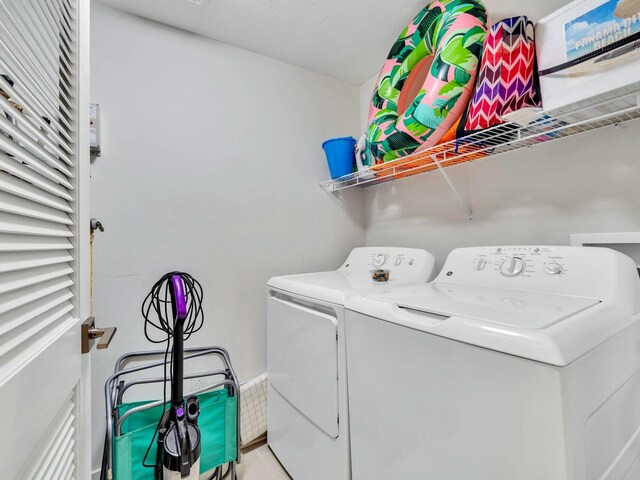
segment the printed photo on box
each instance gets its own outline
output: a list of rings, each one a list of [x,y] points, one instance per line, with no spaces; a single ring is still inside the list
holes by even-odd
[[[567,60],[585,59],[581,63],[571,68],[571,74],[577,75],[605,70],[610,64],[628,60],[640,53],[640,0],[610,0],[564,25],[566,56]]]

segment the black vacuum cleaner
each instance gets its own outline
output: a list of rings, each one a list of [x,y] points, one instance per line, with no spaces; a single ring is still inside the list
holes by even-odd
[[[169,410],[164,412],[159,422],[157,433],[157,451],[155,469],[155,480],[195,480],[199,478],[201,445],[200,431],[198,427],[199,405],[198,397],[193,396],[185,399],[183,394],[184,364],[184,340],[197,331],[202,326],[201,317],[201,290],[195,280],[188,274],[176,272],[166,275],[156,284],[145,301],[143,311],[146,320],[145,333],[151,342],[158,343],[149,337],[147,327],[152,326],[167,334],[167,353],[171,344],[171,394]],[[152,307],[155,311],[159,320],[159,325],[148,319]],[[171,324],[167,322],[169,310],[173,318]],[[167,306],[167,290],[170,298]]]

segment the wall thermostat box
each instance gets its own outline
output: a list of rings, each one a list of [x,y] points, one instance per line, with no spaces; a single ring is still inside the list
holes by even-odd
[[[100,105],[96,104],[90,104],[90,151],[91,155],[97,156],[101,156],[101,133],[100,110]]]
[[[640,41],[627,42],[640,32],[640,0],[576,0],[538,22],[536,26],[536,40],[539,68],[542,71],[588,56],[590,58],[570,68],[540,77],[544,110],[551,111],[591,98],[626,89],[640,89]],[[599,54],[606,46],[625,44],[607,53]]]

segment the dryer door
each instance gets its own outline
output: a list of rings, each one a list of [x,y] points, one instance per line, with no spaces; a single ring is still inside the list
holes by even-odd
[[[268,359],[269,381],[275,389],[312,422],[334,438],[338,438],[338,349],[337,345],[338,323],[338,314],[343,315],[342,307],[335,307],[322,303],[314,303],[305,298],[270,289],[268,300]]]

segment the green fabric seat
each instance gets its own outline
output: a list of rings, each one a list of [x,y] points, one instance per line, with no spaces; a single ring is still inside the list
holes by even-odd
[[[230,397],[226,388],[197,396],[200,402],[200,412],[198,423],[201,435],[200,473],[204,473],[226,463],[236,460],[237,412],[237,397]],[[143,467],[143,460],[164,409],[160,406],[131,415],[122,423],[121,436],[115,437],[113,442],[114,462],[114,480],[154,480],[154,469]],[[149,402],[124,403],[117,408],[120,416],[132,409]],[[148,454],[146,464],[154,465],[156,457],[156,441],[154,441]]]

